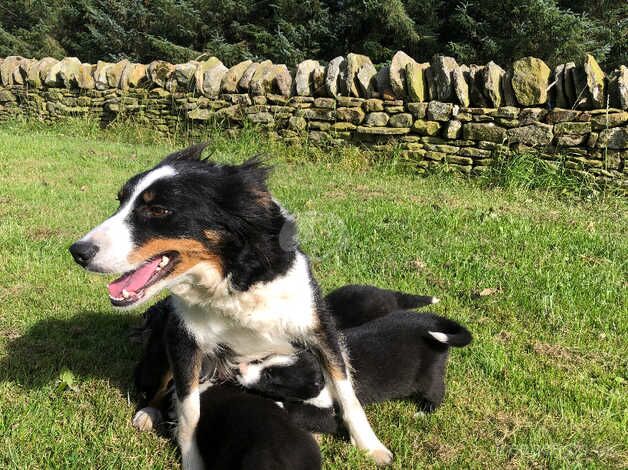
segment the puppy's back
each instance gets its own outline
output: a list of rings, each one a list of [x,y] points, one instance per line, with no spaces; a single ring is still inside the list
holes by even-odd
[[[286,412],[280,408],[271,400],[244,392],[232,385],[214,385],[201,395],[201,416],[196,433],[196,438],[207,469],[244,470],[273,470],[277,469],[316,470],[321,469],[321,458],[318,446],[310,434],[302,430],[292,423]]]
[[[380,288],[369,285],[347,285],[330,292],[325,299],[327,304],[335,319],[339,329],[352,328],[386,315],[394,311],[404,309],[412,309],[436,303],[440,300],[435,297],[429,296],[422,296]]]
[[[434,396],[436,407],[440,402],[444,389],[444,379],[449,346],[462,346],[470,342],[471,336],[467,329],[457,323],[434,314],[403,311],[397,311],[358,327],[345,330],[345,334],[351,362],[355,372],[354,377],[358,387],[357,391],[358,397],[363,404],[398,398],[407,398],[420,390]]]

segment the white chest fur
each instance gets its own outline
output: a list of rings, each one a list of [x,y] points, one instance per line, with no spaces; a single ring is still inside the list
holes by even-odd
[[[187,277],[195,280],[196,285],[173,290],[176,310],[183,320],[186,327],[201,349],[208,353],[212,352],[220,343],[234,351],[238,360],[250,361],[271,354],[289,354],[294,350],[289,341],[306,337],[316,325],[317,320],[307,261],[303,254],[297,253],[293,265],[286,274],[268,282],[255,284],[245,292],[232,292],[225,283],[203,286],[203,279],[212,278],[200,272],[194,273]],[[199,288],[206,288],[207,296],[202,302],[198,301]],[[185,293],[194,291],[193,299]],[[196,266],[193,270],[202,270],[203,266]]]

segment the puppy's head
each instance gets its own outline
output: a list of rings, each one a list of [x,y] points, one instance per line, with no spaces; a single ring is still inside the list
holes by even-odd
[[[110,301],[116,307],[134,307],[146,301],[164,288],[171,288],[181,283],[198,281],[195,277],[203,276],[206,282],[217,285],[229,275],[236,288],[244,287],[269,269],[279,269],[282,259],[279,235],[285,224],[290,222],[272,198],[266,186],[268,170],[256,158],[239,165],[219,165],[200,158],[204,145],[197,145],[170,155],[149,171],[134,176],[124,184],[118,194],[119,206],[115,213],[71,246],[70,251],[78,264],[93,272],[124,274],[108,286]]]
[[[237,373],[236,378],[241,385],[271,398],[279,400],[306,400],[317,396],[325,386],[324,377],[316,357],[310,351],[302,350],[291,356],[284,356],[276,355],[268,357],[262,360],[249,363],[240,364]]]

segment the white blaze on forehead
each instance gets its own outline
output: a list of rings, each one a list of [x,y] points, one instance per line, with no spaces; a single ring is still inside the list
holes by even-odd
[[[245,387],[254,385],[260,381],[261,375],[264,369],[275,366],[282,366],[287,367],[293,365],[296,361],[296,356],[280,355],[274,355],[260,362],[250,363],[240,363],[237,378],[238,382]]]
[[[131,228],[126,220],[133,208],[138,197],[156,181],[176,175],[176,170],[170,166],[162,166],[151,171],[142,177],[136,184],[130,197],[118,211],[111,217],[92,230],[80,240],[93,243],[98,247],[98,251],[91,262],[89,268],[96,271],[115,273],[127,272],[135,267],[126,260],[134,247]]]

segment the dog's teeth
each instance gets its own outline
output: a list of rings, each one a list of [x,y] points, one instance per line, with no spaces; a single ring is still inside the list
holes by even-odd
[[[167,256],[163,256],[161,262],[159,263],[159,267],[165,267],[169,262],[169,258]]]
[[[162,267],[161,269],[161,266],[156,266],[158,267],[154,270],[157,272],[161,271]]]
[[[124,290],[123,288],[122,293],[123,298],[128,299],[130,297],[130,293],[125,289]]]

